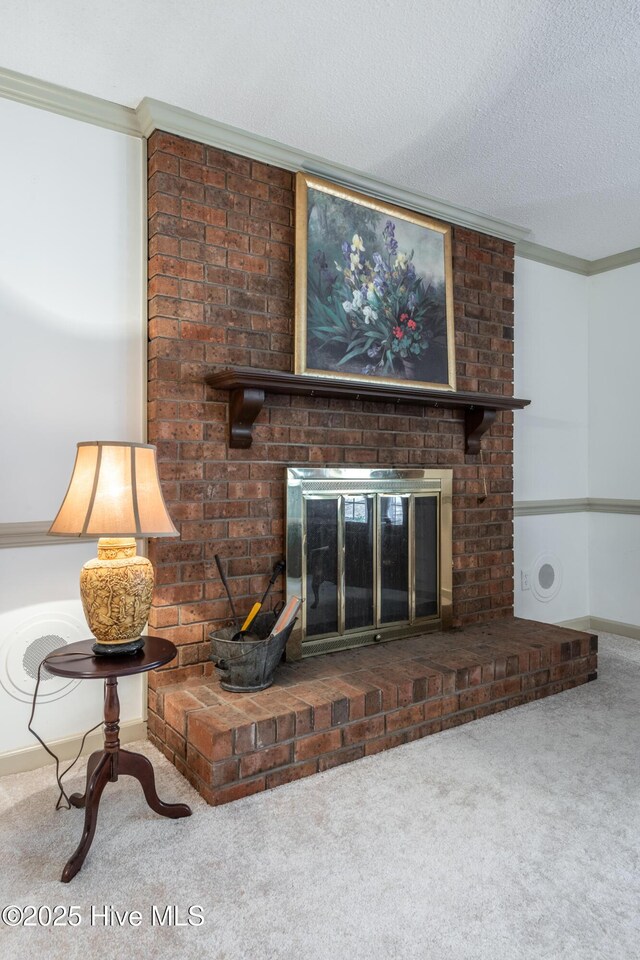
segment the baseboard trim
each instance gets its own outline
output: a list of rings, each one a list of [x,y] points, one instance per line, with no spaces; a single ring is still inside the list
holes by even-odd
[[[592,631],[591,618],[588,616],[581,617],[557,622],[556,625],[561,627],[587,632]]]
[[[592,616],[586,616],[578,618],[557,622],[557,626],[594,633],[607,633],[627,637],[633,639],[640,640],[640,625],[630,624],[623,622]]]
[[[594,632],[615,634],[633,639],[640,640],[640,625],[631,624],[597,617],[590,617],[591,628]]]
[[[12,774],[25,772],[53,764],[53,760],[40,745],[36,745],[7,753],[0,757],[0,777]],[[80,747],[82,736],[78,735],[47,743],[51,749],[65,762],[74,759]],[[147,738],[147,724],[145,720],[139,719],[122,723],[120,727],[120,741],[124,744]],[[88,736],[83,749],[83,756],[101,748],[103,741],[102,729],[98,729]]]

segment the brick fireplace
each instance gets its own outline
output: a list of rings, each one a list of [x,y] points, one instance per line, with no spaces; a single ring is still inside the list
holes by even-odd
[[[158,131],[149,138],[149,441],[157,444],[160,474],[169,509],[181,539],[151,542],[149,555],[156,568],[157,587],[149,627],[178,644],[178,663],[151,676],[149,698],[149,730],[152,738],[206,795],[212,788],[212,766],[204,777],[202,765],[227,761],[227,753],[213,759],[192,745],[188,764],[188,709],[178,710],[180,698],[198,712],[185,691],[209,683],[212,671],[207,633],[228,621],[229,610],[214,562],[215,552],[226,560],[230,585],[239,611],[247,611],[264,589],[275,562],[284,556],[284,469],[295,466],[440,467],[453,469],[453,627],[513,619],[513,412],[501,410],[482,442],[482,455],[465,455],[462,412],[456,410],[365,401],[268,394],[254,427],[252,447],[234,450],[228,442],[228,392],[207,386],[204,379],[217,369],[239,367],[289,372],[293,367],[294,179],[291,172]],[[513,244],[460,227],[453,226],[454,304],[458,390],[508,397],[513,395]],[[169,693],[179,697],[172,707],[176,727],[163,715]],[[268,749],[279,740],[276,727],[262,747]],[[265,720],[265,706],[258,705],[255,722]],[[331,655],[351,658],[367,651]],[[204,736],[210,744],[215,722]]]

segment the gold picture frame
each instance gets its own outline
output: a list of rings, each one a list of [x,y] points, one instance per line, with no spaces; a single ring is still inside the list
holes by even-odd
[[[296,174],[295,350],[295,374],[317,375],[352,381],[455,391],[456,385],[451,226],[305,173]]]

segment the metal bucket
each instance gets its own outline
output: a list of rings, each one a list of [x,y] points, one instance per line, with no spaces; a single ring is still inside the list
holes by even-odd
[[[219,675],[223,689],[233,692],[253,692],[265,689],[273,683],[274,672],[282,657],[288,639],[295,622],[290,623],[286,629],[271,637],[269,636],[276,621],[275,613],[265,613],[257,616],[252,626],[251,634],[239,641],[232,641],[232,637],[237,631],[236,627],[227,627],[209,635],[211,642],[211,653],[210,658],[215,665]]]

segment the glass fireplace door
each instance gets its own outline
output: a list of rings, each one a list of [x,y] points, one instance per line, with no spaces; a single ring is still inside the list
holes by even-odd
[[[379,611],[377,623],[384,624],[410,621],[409,521],[409,497],[405,495],[387,496],[382,495],[379,499],[380,533],[380,572]]]
[[[441,564],[442,550],[442,471],[432,480],[432,471],[410,470],[365,471],[334,468],[325,472],[311,468],[290,468],[288,475],[294,475],[287,492],[287,595],[301,595],[304,601],[298,632],[303,654],[354,646],[419,632],[421,627],[442,620],[443,596],[450,607],[450,579],[443,592]],[[450,499],[447,495],[448,535],[450,539]]]
[[[356,495],[343,497],[344,513],[344,625],[345,631],[370,627],[375,623],[375,593],[376,553],[375,498],[371,495]]]
[[[312,495],[304,498],[304,542],[305,564],[304,588],[306,636],[316,638],[409,623],[438,616],[438,494],[416,496],[412,494],[392,495],[369,493],[357,495],[322,496]]]

